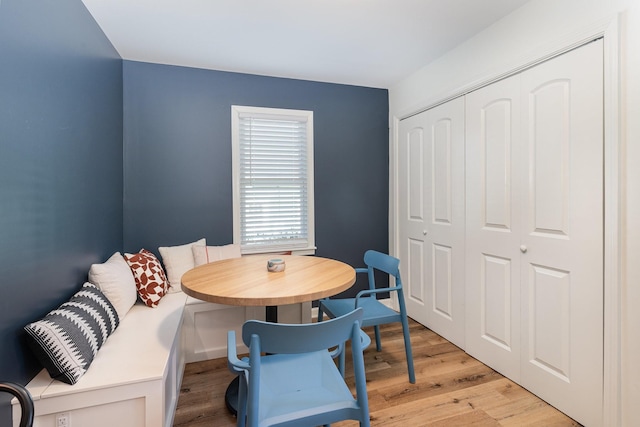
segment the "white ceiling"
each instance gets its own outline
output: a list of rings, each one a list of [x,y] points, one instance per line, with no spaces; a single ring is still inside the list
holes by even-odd
[[[272,76],[382,88],[389,87],[524,4],[529,0],[82,0],[123,59],[130,60]]]

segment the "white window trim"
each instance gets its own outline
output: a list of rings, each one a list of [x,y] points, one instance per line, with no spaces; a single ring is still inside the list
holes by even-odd
[[[310,255],[315,253],[314,188],[313,112],[305,110],[282,109],[232,105],[232,170],[233,200],[233,237],[234,243],[241,244],[240,180],[240,134],[239,129],[241,116],[246,114],[266,118],[272,117],[279,119],[291,118],[297,120],[305,120],[307,124],[307,193],[308,197],[307,204],[307,211],[308,234],[307,247],[284,248],[280,247],[275,249],[263,248],[257,248],[249,249],[243,246],[242,253],[249,254],[290,251],[294,254],[303,255]]]

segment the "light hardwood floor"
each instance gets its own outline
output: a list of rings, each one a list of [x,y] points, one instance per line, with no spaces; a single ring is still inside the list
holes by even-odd
[[[410,384],[408,380],[401,329],[398,324],[382,326],[383,352],[376,352],[374,342],[365,352],[365,361],[370,409],[371,425],[389,427],[402,426],[580,426],[576,422],[538,398],[468,355],[460,349],[418,323],[411,321],[410,325],[417,384]],[[236,420],[227,410],[224,403],[224,395],[227,385],[233,378],[226,365],[226,358],[187,364],[173,427],[189,427],[212,426],[218,427],[235,426]],[[334,427],[358,426],[357,422],[347,421],[333,424]],[[373,327],[364,329],[373,337]]]

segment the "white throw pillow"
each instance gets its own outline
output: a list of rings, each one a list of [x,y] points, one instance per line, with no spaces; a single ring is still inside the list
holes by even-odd
[[[181,290],[181,278],[184,273],[195,267],[192,247],[205,247],[207,239],[203,238],[197,241],[183,245],[168,247],[158,247],[166,272],[170,287],[169,293],[177,292]]]
[[[241,248],[239,244],[228,244],[230,245],[216,246],[193,246],[192,249],[195,266],[198,266],[220,260],[232,258],[237,258],[241,256]]]
[[[97,286],[107,298],[116,310],[120,319],[123,319],[131,307],[135,304],[137,297],[137,293],[135,279],[129,266],[120,253],[116,251],[105,263],[99,264],[93,264],[90,268],[88,276],[89,282]]]

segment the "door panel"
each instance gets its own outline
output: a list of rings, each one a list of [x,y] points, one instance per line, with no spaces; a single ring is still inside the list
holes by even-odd
[[[414,224],[421,225],[424,221],[424,205],[423,201],[424,189],[424,181],[423,177],[424,173],[423,163],[424,135],[424,129],[420,127],[413,127],[407,133],[407,142],[406,161],[408,165],[407,170],[406,184],[409,190],[405,201],[408,205],[408,214],[405,219]]]
[[[450,321],[453,319],[452,304],[452,292],[453,288],[452,277],[452,248],[443,245],[433,244],[432,250],[433,292],[431,299],[433,303],[431,310],[441,316]]]
[[[425,236],[423,232],[426,226],[424,195],[425,195],[425,173],[424,152],[426,148],[424,113],[400,121],[399,131],[399,242],[399,254],[401,275],[405,289],[406,305],[409,317],[423,324],[427,324],[428,293],[424,285],[429,270],[426,265]]]
[[[603,85],[602,41],[597,41],[542,64],[522,74],[522,123],[526,122],[523,134],[523,179],[526,183],[521,241],[526,250],[522,255],[522,335],[527,351],[523,352],[521,379],[524,386],[583,424],[600,426],[602,417],[603,327]]]
[[[426,308],[427,300],[425,296],[423,286],[415,286],[412,284],[420,284],[425,282],[424,275],[426,271],[424,260],[424,241],[406,238],[407,250],[405,252],[407,256],[402,256],[402,262],[407,266],[403,269],[405,273],[403,281],[406,288],[405,292],[406,298],[425,312],[424,316],[426,317]]]
[[[399,228],[401,271],[407,291],[407,309],[410,317],[425,325],[460,347],[464,342],[464,98],[458,98],[400,122],[399,133]]]
[[[514,76],[478,90],[468,95],[466,101],[466,277],[466,351],[504,375],[519,382],[520,372],[520,253],[519,178],[520,147],[518,141],[520,130],[520,105],[519,76]]]
[[[480,150],[484,156],[483,173],[485,181],[483,188],[484,218],[484,226],[507,230],[511,228],[511,162],[510,151],[512,138],[511,131],[511,115],[512,101],[505,99],[498,99],[489,103],[480,112],[481,116],[480,121],[484,134],[480,141],[481,145]]]
[[[570,299],[570,272],[552,269],[541,266],[529,265],[529,272],[529,322],[530,326],[527,357],[532,364],[564,381],[569,383],[570,353],[569,344],[571,340],[570,313],[571,308]]]
[[[533,227],[536,232],[566,235],[568,218],[569,188],[569,171],[570,119],[570,81],[566,79],[558,80],[554,79],[535,88],[528,95],[530,116],[526,118],[530,129],[529,140],[531,144],[529,160],[531,190],[530,208],[533,212]]]
[[[452,198],[453,200],[451,181],[452,179],[451,148],[452,140],[451,119],[440,119],[433,126],[432,147],[433,153],[430,168],[433,172],[431,193],[433,198],[432,204],[433,208],[433,217],[432,219],[434,223],[451,224]]]
[[[511,291],[512,287],[511,274],[511,260],[488,255],[484,255],[483,260],[481,278],[480,322],[480,333],[483,338],[493,344],[507,351],[511,351],[512,336],[511,331]]]

